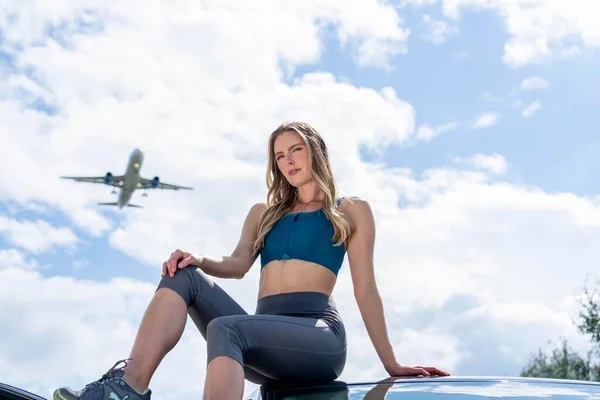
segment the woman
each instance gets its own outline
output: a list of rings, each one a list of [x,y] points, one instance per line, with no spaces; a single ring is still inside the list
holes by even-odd
[[[62,387],[53,393],[56,400],[87,399],[102,400],[125,399],[150,399],[149,381],[162,359],[178,343],[189,314],[207,342],[207,369],[203,399],[240,399],[243,395],[244,379],[260,384],[272,381],[309,382],[314,383],[334,380],[341,374],[346,362],[346,334],[342,320],[331,297],[339,270],[347,253],[356,299],[371,340],[384,367],[391,376],[418,375],[449,375],[433,367],[411,367],[398,364],[387,334],[382,303],[374,279],[373,256],[375,233],[374,219],[368,202],[359,199],[338,198],[325,143],[317,131],[304,122],[282,124],[271,135],[268,143],[267,204],[254,204],[246,216],[238,244],[230,256],[215,257],[176,250],[162,265],[162,278],[142,320],[130,355],[123,368],[111,368],[100,380],[90,383],[81,392]],[[249,315],[226,293],[207,276],[242,279],[260,254],[261,268],[257,308],[254,315]]]

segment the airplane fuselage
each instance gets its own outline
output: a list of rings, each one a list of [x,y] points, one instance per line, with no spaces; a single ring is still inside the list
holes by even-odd
[[[129,202],[134,191],[138,188],[140,180],[140,170],[143,163],[144,156],[142,151],[138,149],[134,149],[129,158],[124,176],[124,180],[120,186],[121,190],[118,197],[118,206],[120,209],[126,206]]]
[[[116,194],[116,189],[119,189],[117,201],[105,202],[99,202],[98,205],[115,206],[120,209],[124,207],[143,208],[142,206],[130,203],[130,200],[135,190],[161,189],[178,190],[193,190],[193,187],[176,185],[160,181],[159,176],[155,176],[151,179],[143,177],[140,173],[144,158],[143,152],[138,147],[131,152],[123,175],[114,175],[109,171],[102,176],[61,176],[61,179],[66,179],[84,182],[107,185],[113,188],[112,194]],[[146,192],[141,195],[146,198]]]

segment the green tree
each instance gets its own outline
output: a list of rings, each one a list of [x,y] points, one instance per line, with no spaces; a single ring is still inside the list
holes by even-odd
[[[583,357],[576,352],[568,345],[567,340],[563,338],[560,345],[552,345],[551,355],[548,355],[540,349],[537,354],[532,356],[527,366],[522,369],[520,376],[527,377],[537,377],[571,379],[594,381],[600,381],[600,363],[592,363],[593,355],[600,356],[600,294],[597,288],[592,292],[586,286],[583,290],[584,295],[579,301],[581,308],[578,316],[579,320],[576,325],[580,333],[590,336],[592,349]],[[597,283],[600,287],[600,278]]]
[[[597,287],[593,292],[590,292],[586,285],[584,288],[584,297],[578,301],[582,308],[579,313],[579,322],[577,326],[580,332],[585,335],[590,335],[590,339],[593,347],[597,355],[600,356],[600,294]],[[598,279],[597,283],[600,287],[600,279]]]
[[[591,362],[592,351],[588,352],[587,357],[583,358],[568,345],[567,340],[563,338],[560,345],[556,345],[552,346],[551,355],[547,354],[540,349],[536,355],[532,357],[527,366],[522,369],[520,376],[525,377],[555,378],[581,380],[599,380],[597,366],[593,366]]]

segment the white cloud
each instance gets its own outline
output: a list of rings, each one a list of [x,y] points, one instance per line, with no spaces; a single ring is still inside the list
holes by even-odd
[[[98,378],[119,359],[127,358],[144,310],[154,291],[156,285],[117,278],[107,282],[78,281],[67,277],[44,278],[35,272],[14,267],[0,270],[0,316],[5,327],[0,333],[0,375],[5,383],[13,383],[50,399],[55,387],[66,385],[78,388]],[[160,389],[152,395],[158,399],[182,399],[200,396],[204,374],[205,344],[191,321],[187,326],[179,345],[165,358],[154,378],[152,385]],[[175,370],[177,379],[171,379]]]
[[[34,253],[38,253],[46,251],[55,246],[70,246],[76,244],[79,240],[70,228],[66,227],[56,228],[44,220],[26,221],[6,218],[0,215],[0,233],[6,236],[9,242]]]
[[[0,190],[0,198],[17,200],[22,203],[37,197],[62,209],[81,227],[96,235],[111,230],[111,221],[94,208],[83,207],[112,197],[108,188],[57,181],[60,175],[103,175],[108,171],[121,173],[131,148],[140,146],[147,154],[144,173],[160,175],[162,180],[202,187],[225,177],[243,180],[263,173],[262,157],[267,133],[286,118],[311,120],[324,131],[341,154],[347,149],[355,149],[355,140],[370,146],[386,145],[403,139],[411,130],[412,107],[398,98],[392,89],[362,90],[338,82],[327,74],[306,75],[291,87],[281,82],[282,72],[278,70],[279,61],[289,68],[318,59],[321,51],[319,24],[334,24],[340,39],[348,46],[401,46],[399,20],[395,8],[371,2],[352,8],[342,1],[291,7],[274,2],[267,8],[220,3],[183,3],[178,6],[121,4],[105,9],[103,3],[90,0],[86,3],[73,2],[51,9],[41,5],[24,8],[21,2],[12,2],[6,5],[16,16],[5,22],[7,43],[18,42],[24,50],[14,52],[15,64],[36,71],[34,84],[21,71],[11,75],[12,100],[0,103],[0,116],[9,135],[3,135],[1,144],[7,155],[0,162],[4,168],[19,164],[24,174],[3,176],[4,188]],[[68,49],[43,36],[43,28],[55,20],[92,18],[100,28],[93,35],[65,29],[61,34],[69,43]],[[22,92],[33,86],[31,96],[45,92],[44,99],[58,109],[56,117],[31,110],[21,111]],[[183,201],[190,196],[196,200],[205,198],[201,191],[191,195],[154,194],[159,198]],[[362,133],[347,142],[340,121]],[[361,120],[348,121],[346,115],[359,115],[354,111],[361,110]],[[326,101],[330,98],[326,112],[316,100]],[[252,178],[255,185],[262,185],[262,178]],[[226,136],[236,140],[233,147]]]
[[[5,269],[21,268],[27,270],[35,270],[37,267],[37,263],[34,261],[27,260],[24,254],[18,250],[13,248],[9,248],[5,249],[0,249],[0,270]]]
[[[475,129],[487,128],[492,126],[496,124],[498,119],[498,114],[493,112],[485,112],[476,117],[476,118],[472,125],[472,128]]]
[[[542,62],[556,56],[570,57],[586,49],[597,49],[600,45],[600,13],[595,0],[579,0],[568,2],[557,0],[442,0],[444,14],[450,18],[459,18],[461,10],[465,8],[495,11],[504,19],[506,30],[510,36],[504,47],[503,61],[513,67],[520,67],[530,64]]]
[[[501,155],[496,153],[489,155],[479,153],[467,158],[463,157],[456,157],[452,160],[456,163],[465,164],[469,164],[481,169],[487,170],[494,174],[499,175],[506,173],[507,166],[506,159]]]
[[[441,44],[445,42],[449,37],[458,33],[459,31],[457,25],[452,25],[442,20],[437,20],[433,18],[430,15],[426,14],[423,17],[423,22],[426,24],[428,32],[424,35],[426,39],[430,41],[435,44]]]
[[[435,307],[455,294],[468,295],[485,302],[530,302],[556,306],[555,302],[575,294],[583,283],[583,277],[593,271],[593,238],[600,233],[600,207],[589,199],[568,195],[549,195],[537,189],[515,186],[505,183],[488,184],[486,174],[445,170],[430,170],[419,181],[403,171],[382,176],[401,201],[411,206],[403,209],[381,211],[378,220],[380,234],[377,249],[377,256],[383,294],[392,298],[397,293],[402,293],[402,302],[397,302],[397,309],[407,311],[414,306],[430,304]],[[573,238],[567,248],[559,243],[567,237]],[[416,287],[414,282],[423,282],[423,286]]]
[[[500,98],[486,91],[482,93],[481,98],[484,100],[494,102],[500,101]]]
[[[403,43],[398,43],[393,41],[373,40],[369,40],[362,44],[358,50],[357,60],[357,64],[362,67],[373,66],[379,66],[389,71],[392,67],[389,61],[390,58],[399,54],[406,54],[408,50],[407,46]],[[404,35],[408,38],[408,32]]]
[[[430,6],[434,5],[439,1],[437,0],[403,0],[400,5],[404,6],[409,5],[419,7]]]
[[[535,100],[528,106],[522,111],[522,116],[525,118],[529,118],[532,114],[541,109],[541,103],[539,100]]]
[[[427,124],[420,125],[417,130],[416,135],[417,140],[429,141],[435,138],[441,134],[454,130],[458,127],[458,123],[447,123],[443,124],[433,127],[431,127]]]
[[[522,90],[529,91],[541,89],[547,89],[550,85],[548,81],[543,78],[539,77],[531,77],[525,79],[521,82],[520,87]]]
[[[166,6],[161,3],[148,4],[139,0],[125,4],[117,4],[105,9],[100,0],[88,0],[84,2],[66,1],[59,7],[49,7],[42,2],[31,0],[26,3],[16,0],[10,0],[6,6],[8,12],[2,22],[6,29],[6,38],[9,42],[20,42],[28,45],[40,39],[44,39],[46,27],[59,21],[72,22],[60,26],[55,34],[68,43],[78,45],[74,35],[85,33],[95,33],[105,28],[116,33],[123,33],[122,29],[135,28],[146,30],[152,26],[156,27],[157,50],[172,43],[166,34],[196,33],[186,43],[173,46],[175,51],[192,50],[194,46],[210,46],[211,41],[220,42],[236,40],[242,53],[235,54],[215,49],[221,56],[231,60],[258,58],[267,61],[270,55],[281,57],[284,63],[293,64],[316,61],[322,49],[319,40],[320,29],[328,27],[333,29],[342,43],[353,48],[362,63],[369,64],[379,61],[388,62],[384,55],[377,54],[378,60],[372,60],[373,54],[365,54],[364,48],[379,48],[391,55],[395,54],[398,47],[403,48],[409,32],[400,26],[402,22],[394,6],[374,0],[354,4],[341,0],[299,3],[292,6],[269,0],[241,7],[236,1],[206,1],[197,3],[187,2]],[[126,40],[143,38],[134,29],[129,31]],[[263,64],[268,75],[275,72],[272,65]],[[209,39],[201,34],[208,28],[214,36]],[[235,37],[219,36],[226,32],[233,32]],[[157,15],[161,15],[165,18],[155,25]],[[202,55],[193,55],[196,60],[204,59]],[[257,72],[257,63],[249,72]],[[143,41],[147,45],[153,42]]]

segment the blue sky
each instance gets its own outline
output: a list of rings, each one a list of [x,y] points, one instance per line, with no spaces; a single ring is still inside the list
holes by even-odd
[[[379,2],[296,6],[305,18],[296,18],[294,9],[274,3],[259,11],[231,6],[227,14],[198,1],[174,9],[159,4],[139,12],[122,5],[107,9],[92,1],[85,10],[74,1],[59,9],[41,7],[24,10],[17,0],[8,4],[9,18],[0,19],[0,125],[1,168],[8,172],[0,180],[0,279],[12,295],[0,296],[1,316],[53,339],[53,352],[41,351],[24,360],[9,359],[0,373],[16,385],[46,393],[59,384],[83,385],[127,352],[143,311],[160,277],[160,264],[176,246],[219,255],[231,252],[248,206],[264,197],[264,145],[268,133],[284,119],[303,119],[318,126],[330,146],[336,175],[343,190],[369,199],[378,219],[377,272],[395,347],[407,363],[433,364],[462,375],[517,375],[529,356],[550,339],[567,336],[578,349],[585,349],[587,342],[570,323],[577,309],[575,297],[596,266],[600,233],[600,207],[592,201],[598,192],[600,141],[597,130],[599,52],[592,39],[600,30],[567,15],[600,22],[600,15],[567,7],[555,9],[540,2],[532,6],[550,22],[536,30],[523,5],[458,0],[460,18],[444,7],[453,2],[411,0],[406,7],[390,8]],[[60,181],[59,175],[122,174],[131,149],[141,146],[146,155],[142,175],[197,188],[193,193],[152,192],[147,199],[135,194],[132,202],[144,204],[142,211],[98,208],[95,203],[112,199],[111,188]],[[159,371],[154,384],[159,397],[176,399],[199,394],[205,344],[192,326],[187,328],[182,342]],[[355,312],[347,262],[336,295],[352,336],[346,378],[381,377],[383,371]],[[242,281],[218,280],[250,310],[254,307],[258,268]],[[174,391],[170,365],[185,365],[187,383]],[[451,33],[431,42],[428,21],[442,21]],[[44,371],[43,365],[59,365],[70,357],[80,375],[65,368]],[[23,371],[33,366],[48,377],[34,383]],[[474,122],[482,115],[496,115],[488,125],[474,130]],[[380,49],[371,59],[359,51],[364,42]],[[0,336],[0,350],[11,347],[15,336]],[[418,136],[441,126],[447,130],[425,140]],[[526,91],[523,84],[542,80],[548,86]],[[293,65],[294,75],[282,78],[278,67]],[[23,335],[21,344],[35,346],[39,337]],[[541,107],[524,118],[523,111],[537,101]],[[534,46],[548,41],[548,58]],[[55,323],[30,316],[56,314]],[[118,322],[119,330],[102,326],[102,321]],[[388,48],[407,49],[386,59]],[[328,29],[317,31],[318,21],[329,21]],[[28,312],[10,314],[13,305]],[[396,97],[383,90],[392,87]]]
[[[600,145],[598,136],[592,127],[596,119],[598,80],[591,78],[597,75],[600,59],[597,52],[589,51],[584,56],[515,68],[508,67],[502,61],[503,46],[508,38],[502,22],[495,13],[466,11],[460,18],[460,34],[451,36],[442,45],[432,43],[423,37],[424,29],[419,12],[409,12],[403,15],[412,32],[409,55],[394,57],[392,71],[384,72],[375,68],[361,68],[351,63],[352,55],[331,46],[317,67],[345,77],[357,86],[376,87],[391,86],[417,110],[417,122],[438,125],[454,120],[461,125],[458,130],[429,143],[413,147],[395,146],[387,150],[385,161],[393,166],[408,166],[416,171],[450,164],[448,157],[469,155],[475,152],[498,152],[505,156],[511,166],[509,176],[514,182],[534,185],[553,193],[565,191],[588,195],[596,193],[598,186],[593,175],[600,165],[596,155]],[[498,125],[479,132],[471,132],[470,125],[475,115],[490,111],[501,115]],[[524,91],[518,89],[521,82],[532,76],[539,76],[552,83],[548,90]],[[522,108],[516,108],[510,104],[519,98],[526,106],[539,98],[543,109],[534,117],[525,120],[521,115]],[[484,92],[500,99],[484,100]],[[298,70],[300,74],[316,67],[309,66]],[[432,16],[439,19],[441,12],[432,12]]]

